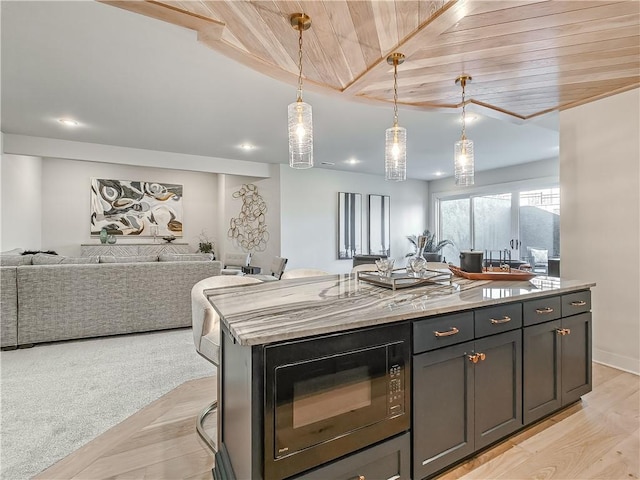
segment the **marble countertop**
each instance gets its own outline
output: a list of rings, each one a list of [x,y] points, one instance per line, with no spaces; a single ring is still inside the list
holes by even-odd
[[[424,286],[408,288],[394,291],[357,280],[354,275],[344,274],[276,281],[215,289],[207,292],[209,300],[221,317],[222,322],[240,345],[257,345],[353,329],[430,316],[579,290],[593,287],[596,283],[547,277],[537,277],[529,281],[472,281],[453,276],[453,286]]]

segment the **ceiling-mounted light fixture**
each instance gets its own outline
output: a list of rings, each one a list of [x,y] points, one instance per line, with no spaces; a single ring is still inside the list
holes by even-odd
[[[467,139],[465,130],[466,120],[465,116],[466,112],[465,87],[468,82],[471,82],[472,78],[471,76],[464,74],[455,79],[455,83],[461,85],[462,89],[462,126],[461,139],[455,143],[454,152],[454,161],[455,183],[458,186],[469,186],[474,184],[474,150],[473,141]]]
[[[385,180],[398,181],[402,181],[406,180],[406,129],[398,126],[397,86],[397,66],[404,62],[405,56],[401,53],[393,53],[387,57],[387,63],[394,66],[394,122],[392,127],[386,130],[385,141]]]
[[[311,22],[311,18],[303,13],[295,13],[290,16],[290,24],[294,29],[299,31],[299,48],[298,61],[299,71],[297,97],[296,101],[288,106],[289,161],[290,167],[301,169],[313,167],[313,140],[312,107],[303,101],[302,96],[302,87],[303,83],[302,76],[302,32],[310,28]]]

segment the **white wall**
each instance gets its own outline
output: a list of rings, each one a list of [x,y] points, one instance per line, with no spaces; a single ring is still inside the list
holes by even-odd
[[[425,181],[410,180],[403,182],[386,182],[382,176],[327,170],[316,168],[308,170],[296,170],[282,164],[280,170],[282,255],[290,260],[286,269],[303,268],[317,268],[333,273],[348,273],[352,267],[352,260],[337,260],[337,232],[338,192],[362,193],[363,209],[363,250],[367,249],[367,214],[368,194],[389,195],[391,208],[391,256],[403,265],[405,254],[412,250],[405,235],[420,233],[425,228],[427,215],[428,187]]]
[[[560,168],[562,213],[561,230],[561,276],[594,281],[598,284],[592,291],[593,315],[593,356],[594,360],[636,373],[640,372],[640,123],[640,90],[637,89],[561,112],[560,117]]]
[[[279,166],[271,163],[269,167],[271,178],[261,178],[226,175],[220,175],[222,187],[219,196],[219,201],[223,208],[220,237],[222,241],[220,245],[221,259],[225,253],[240,253],[244,250],[228,236],[231,218],[237,218],[242,206],[242,200],[233,198],[233,193],[239,191],[243,184],[255,184],[259,194],[263,199],[267,207],[265,219],[268,235],[268,240],[264,251],[251,250],[252,256],[251,265],[262,267],[262,273],[269,274],[269,268],[274,257],[279,256],[281,252],[280,223],[280,189]]]
[[[11,250],[15,248],[22,248],[26,250],[40,250],[42,243],[41,211],[42,201],[42,159],[37,157],[3,154],[0,160],[0,210],[1,229],[0,240],[0,251]]]
[[[207,232],[211,240],[218,241],[214,235],[217,225],[217,175],[212,173],[202,173],[186,171],[60,159],[44,158],[42,164],[42,248],[54,250],[63,255],[80,256],[80,243],[99,243],[98,239],[90,236],[90,178],[106,178],[122,180],[140,180],[182,184],[184,188],[183,209],[183,237],[176,241],[190,243],[192,252],[197,250],[198,238],[203,229]],[[135,243],[148,243],[153,241],[149,238],[118,237],[118,242]],[[3,215],[6,209],[3,205]]]

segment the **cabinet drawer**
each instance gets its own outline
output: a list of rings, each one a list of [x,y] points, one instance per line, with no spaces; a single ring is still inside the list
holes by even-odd
[[[413,333],[413,353],[415,354],[471,340],[474,338],[473,312],[460,313],[430,318],[414,322]]]
[[[478,338],[519,328],[522,326],[522,303],[516,303],[480,309],[474,312],[474,319],[475,337]]]
[[[563,317],[569,316],[590,311],[591,309],[591,292],[587,290],[585,291],[562,295],[562,301],[561,312]]]
[[[410,480],[410,434],[406,433],[397,437],[344,458],[340,460],[301,475],[295,480],[324,480],[328,479],[345,480],[350,480],[362,478],[369,479],[394,480]]]
[[[561,314],[561,296],[554,296],[523,302],[523,317],[524,325],[527,326],[536,324],[560,318]]]

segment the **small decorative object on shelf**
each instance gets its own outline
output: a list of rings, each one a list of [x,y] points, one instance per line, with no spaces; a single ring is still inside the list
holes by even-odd
[[[117,239],[115,235],[108,235],[107,239],[107,243],[110,244],[115,244]]]
[[[100,242],[103,244],[107,243],[108,237],[108,232],[106,228],[102,228],[100,232]]]
[[[203,253],[214,253],[214,243],[209,239],[204,230],[203,230],[199,237],[199,244],[198,252]]]
[[[162,237],[165,242],[169,243],[173,242],[176,238],[176,236],[172,235],[168,236],[166,236]]]

